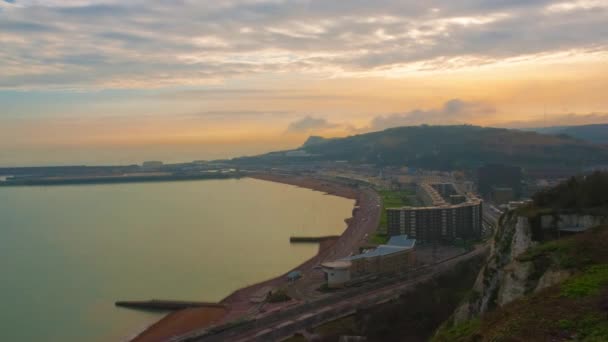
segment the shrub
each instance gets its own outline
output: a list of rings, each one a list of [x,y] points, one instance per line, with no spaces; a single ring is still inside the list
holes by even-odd
[[[287,301],[291,299],[291,297],[287,295],[287,294],[284,289],[280,289],[270,294],[270,295],[267,300],[270,303],[274,303]]]

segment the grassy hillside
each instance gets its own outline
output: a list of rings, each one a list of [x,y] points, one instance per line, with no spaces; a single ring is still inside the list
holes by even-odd
[[[608,162],[608,148],[584,142],[566,136],[546,135],[533,132],[472,126],[429,126],[423,125],[388,129],[384,131],[357,135],[340,139],[316,140],[314,144],[308,144],[302,148],[321,159],[338,160],[346,160],[354,162],[373,163],[383,165],[407,165],[435,169],[447,169],[476,167],[485,163],[504,163],[523,166],[561,166],[578,167]]]
[[[560,284],[523,298],[473,320],[441,330],[437,333],[433,340],[437,342],[472,341],[608,341],[608,250],[605,245],[608,240],[608,226],[602,226],[580,235],[539,245],[519,257],[524,261],[532,261],[536,267],[546,269],[550,268],[562,270],[572,274],[567,280]]]

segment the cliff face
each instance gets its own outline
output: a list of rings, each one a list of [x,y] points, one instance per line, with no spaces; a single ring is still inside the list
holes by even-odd
[[[454,316],[454,324],[465,322],[497,307],[501,307],[528,294],[536,293],[541,290],[561,282],[572,274],[572,270],[566,269],[555,263],[544,262],[540,260],[526,257],[525,253],[535,246],[539,244],[538,239],[549,232],[555,234],[557,228],[572,228],[583,229],[607,223],[606,217],[585,215],[576,215],[572,214],[562,215],[556,214],[540,216],[536,219],[520,216],[515,211],[511,211],[502,216],[495,234],[490,255],[485,265],[480,272],[470,295],[456,310]]]
[[[608,341],[608,250],[605,245],[608,240],[608,225],[593,227],[586,232],[537,243],[533,237],[539,223],[537,215],[530,220],[511,214],[506,216],[494,244],[496,249],[478,277],[474,292],[461,304],[456,313],[435,332],[432,341],[439,342],[522,341]],[[607,221],[603,218],[597,217],[587,222]],[[530,246],[524,253],[520,250],[526,245]],[[578,218],[586,221],[590,218]]]

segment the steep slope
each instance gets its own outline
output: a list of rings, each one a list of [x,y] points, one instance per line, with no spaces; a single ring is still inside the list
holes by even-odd
[[[434,337],[434,341],[584,341],[608,341],[608,251],[605,246],[608,239],[608,226],[600,226],[584,234],[539,245],[518,256],[516,262],[520,263],[519,267],[528,274],[524,277],[515,277],[509,282],[527,285],[535,283],[529,290],[529,295],[525,296],[521,295],[478,317],[474,316],[467,320],[458,318],[443,327]],[[503,271],[511,272],[511,276],[517,275],[518,271],[508,271],[518,266],[503,267]],[[502,291],[506,290],[507,285],[503,284]],[[517,291],[519,287],[510,286]]]
[[[608,340],[608,324],[604,318],[608,310],[608,199],[608,173],[598,172],[584,177],[573,178],[551,189],[538,193],[531,204],[508,212],[501,216],[495,235],[490,256],[481,270],[470,294],[438,332],[435,337],[435,341],[486,341],[507,340],[511,341],[546,340],[562,341],[574,338],[592,341],[600,335],[602,340]]]
[[[470,168],[486,163],[496,162],[524,166],[548,165],[578,167],[608,162],[608,148],[591,144],[567,137],[512,130],[471,126],[424,126],[399,127],[376,132],[308,144],[301,148],[321,159],[338,160],[386,165],[408,165],[436,169]]]

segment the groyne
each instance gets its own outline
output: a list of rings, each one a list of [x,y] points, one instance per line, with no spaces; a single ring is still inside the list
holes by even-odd
[[[217,308],[218,307],[223,308],[227,307],[223,304],[219,303],[202,302],[188,301],[166,300],[162,300],[152,299],[154,300],[140,301],[119,301],[115,302],[115,306],[120,307],[135,309],[152,310],[162,310],[171,311],[184,309],[189,308],[200,308],[200,307]]]
[[[119,175],[97,176],[58,177],[27,177],[7,178],[6,181],[0,182],[0,186],[43,186],[66,185],[106,184],[127,183],[154,182],[181,181],[215,179],[222,179],[239,178],[243,175],[235,173],[198,173],[190,174],[168,173],[166,174],[131,174]]]
[[[294,236],[290,237],[290,243],[318,243],[329,240],[334,240],[339,238],[340,237],[335,235],[331,235],[329,236],[309,237],[298,236]]]

